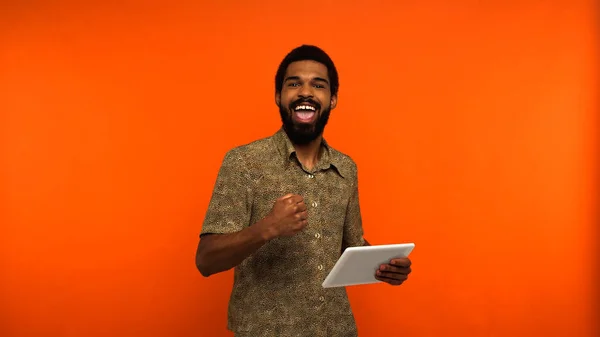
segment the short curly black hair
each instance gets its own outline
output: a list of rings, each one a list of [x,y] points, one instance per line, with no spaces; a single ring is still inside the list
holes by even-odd
[[[306,60],[312,60],[321,63],[327,67],[328,71],[328,75],[330,82],[331,95],[333,96],[337,95],[339,84],[338,74],[334,63],[327,53],[317,46],[305,44],[295,48],[287,54],[280,64],[275,77],[275,83],[276,93],[281,93],[285,74],[289,65],[294,62]]]

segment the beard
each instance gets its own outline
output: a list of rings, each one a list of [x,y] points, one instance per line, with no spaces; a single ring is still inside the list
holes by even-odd
[[[315,140],[322,135],[329,118],[331,109],[328,107],[322,110],[318,109],[321,113],[314,122],[310,124],[294,122],[292,116],[294,107],[304,102],[309,102],[319,107],[321,107],[316,102],[309,100],[299,100],[294,102],[287,108],[280,104],[279,107],[280,114],[284,129],[292,143],[299,145],[305,145]]]

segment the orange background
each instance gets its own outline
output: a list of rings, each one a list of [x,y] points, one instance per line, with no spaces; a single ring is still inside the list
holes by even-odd
[[[226,336],[226,308],[233,275],[229,272],[203,279],[193,264],[201,224],[222,157],[229,148],[275,133],[280,123],[273,96],[275,68],[288,50],[302,43],[315,43],[329,52],[340,70],[339,106],[333,113],[325,135],[332,145],[352,156],[358,164],[366,238],[374,244],[416,242],[411,279],[399,289],[379,284],[348,288],[361,336],[539,336],[595,336],[597,260],[594,254],[596,211],[597,92],[596,7],[592,1],[372,1],[262,1],[262,5],[232,0],[207,2],[39,2],[4,1],[0,12],[1,214],[0,336]]]

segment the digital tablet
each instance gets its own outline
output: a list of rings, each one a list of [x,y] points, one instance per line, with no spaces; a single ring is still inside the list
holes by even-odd
[[[375,273],[381,264],[388,264],[393,258],[405,258],[411,253],[415,245],[414,243],[405,243],[403,244],[377,245],[371,246],[350,247],[345,250],[332,269],[322,284],[323,288],[338,287],[356,285],[377,283],[382,282],[375,278]]]

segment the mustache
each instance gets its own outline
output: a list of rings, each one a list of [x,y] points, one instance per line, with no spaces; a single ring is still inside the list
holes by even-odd
[[[290,104],[290,109],[292,110],[296,107],[305,103],[308,103],[312,105],[318,110],[320,110],[321,106],[320,104],[315,101],[311,99],[299,99],[291,103]]]

